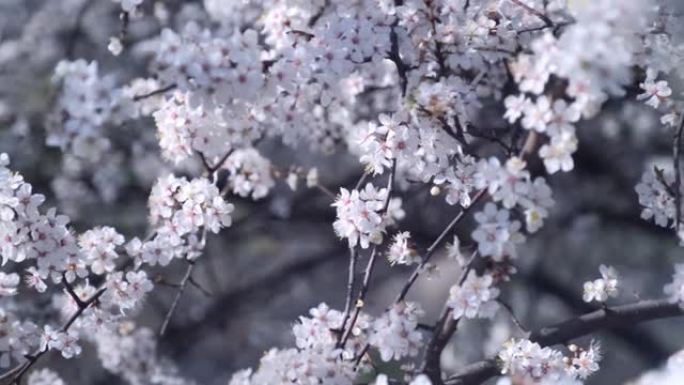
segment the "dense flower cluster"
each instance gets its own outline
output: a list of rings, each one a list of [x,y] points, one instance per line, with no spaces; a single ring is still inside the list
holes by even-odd
[[[113,76],[100,77],[97,62],[87,62],[83,59],[71,62],[67,61],[60,62],[56,67],[53,80],[61,86],[61,95],[49,121],[47,144],[58,147],[75,155],[93,162],[99,160],[111,146],[110,141],[105,134],[105,124],[112,122],[120,121],[128,115],[127,109],[132,109],[132,100],[126,98],[116,85]]]
[[[494,286],[494,278],[489,274],[479,276],[472,270],[468,275],[463,283],[454,285],[450,290],[449,297],[447,304],[452,310],[452,315],[454,319],[467,318],[488,318],[493,316],[498,307],[496,300],[499,294],[499,289]]]
[[[420,263],[421,259],[411,240],[409,232],[401,232],[394,235],[387,254],[387,258],[391,265],[399,264],[400,265],[408,265]]]
[[[662,125],[679,127],[684,103],[675,88],[684,52],[672,33],[678,20],[660,0],[543,1],[539,0],[361,0],[351,1],[295,0],[172,2],[114,0],[108,4],[119,17],[120,34],[109,38],[106,60],[74,59],[78,46],[62,47],[67,60],[52,60],[54,95],[41,140],[62,150],[61,169],[50,182],[61,210],[97,190],[97,201],[114,202],[123,186],[150,187],[147,237],[123,236],[130,230],[96,223],[76,232],[67,216],[43,207],[46,198],[9,167],[9,156],[0,155],[0,253],[7,270],[0,272],[0,367],[29,358],[29,368],[44,351],[56,350],[66,359],[82,354],[84,341],[93,343],[103,367],[132,384],[190,385],[158,352],[155,333],[130,322],[154,287],[152,272],[180,258],[190,265],[172,308],[172,313],[211,234],[231,226],[234,206],[225,200],[226,193],[258,201],[277,189],[276,181],[283,178],[294,192],[308,166],[282,165],[283,159],[268,152],[284,143],[287,151],[300,152],[305,145],[324,153],[348,150],[366,170],[356,189],[340,187],[338,196],[319,183],[318,168],[310,168],[305,183],[333,197],[336,214],[333,230],[352,249],[346,310],[340,312],[321,303],[292,327],[296,347],[268,350],[256,370],[239,371],[230,381],[230,385],[351,385],[372,368],[375,385],[391,383],[370,360],[406,360],[404,384],[428,385],[442,373],[419,373],[413,361],[425,344],[417,322],[423,313],[418,303],[404,301],[417,277],[435,269],[438,258],[428,261],[453,234],[446,255],[459,263],[464,278],[451,286],[445,307],[454,319],[491,318],[498,307],[500,286],[516,269],[517,248],[548,219],[555,200],[545,174],[572,171],[579,146],[580,120],[595,117],[607,101],[631,94],[661,115]],[[525,340],[512,340],[498,355],[505,376],[500,383],[576,385],[598,370],[601,354],[597,343],[583,349],[569,345],[569,354]],[[644,218],[666,228],[681,223],[683,185],[676,170],[647,169],[636,189]],[[358,289],[356,262],[383,249],[391,265],[417,265],[397,301],[375,317],[362,310],[376,259],[369,257],[362,289]],[[423,196],[427,200],[439,195],[461,212],[432,245],[423,249],[421,229],[396,232],[392,227],[405,216],[400,196]],[[600,265],[601,278],[584,283],[584,300],[602,302],[618,295],[619,280],[614,268]],[[25,292],[51,294],[53,304],[38,324],[23,317],[36,312],[15,305]],[[0,47],[1,67],[13,57],[54,56],[55,40],[28,51],[6,44],[4,34]],[[684,304],[684,264],[678,264],[665,292],[672,303]],[[73,13],[75,26],[54,35],[88,35],[91,22],[88,8]],[[461,244],[454,227],[473,208],[472,244]],[[27,376],[30,385],[64,384],[56,374],[42,369]],[[31,106],[13,129],[27,137],[35,119]],[[137,70],[150,69],[144,74],[108,69],[125,58]],[[668,365],[667,373],[644,381],[676,382]],[[5,94],[0,94],[0,123],[5,124]],[[152,117],[157,131],[136,130]],[[267,204],[275,212],[284,204],[276,198]],[[107,45],[106,34],[91,40]],[[30,35],[14,42],[34,43]],[[375,187],[387,176],[388,188]],[[473,250],[467,261],[462,250]],[[47,316],[52,310],[61,323]],[[684,243],[684,227],[677,232]]]
[[[229,173],[227,183],[231,188],[233,193],[242,197],[250,197],[255,200],[265,197],[275,184],[272,174],[273,170],[270,161],[253,148],[242,149],[237,150],[230,155],[223,164],[223,168],[227,169]]]
[[[585,350],[573,345],[569,347],[571,355],[567,357],[557,350],[547,347],[542,347],[538,344],[525,339],[509,341],[497,356],[501,362],[502,373],[521,383],[529,383],[525,381],[534,383],[551,384],[570,384],[577,379],[583,380],[599,369],[598,363],[602,360],[599,345],[593,343]]]
[[[472,233],[472,237],[478,244],[478,251],[483,256],[490,256],[496,260],[502,260],[506,257],[514,258],[516,255],[516,245],[524,242],[525,238],[520,231],[521,226],[519,221],[510,219],[510,211],[503,208],[499,210],[495,204],[490,202],[485,205],[484,210],[475,214],[475,218],[479,226]]]
[[[417,329],[418,319],[424,314],[418,304],[410,302],[402,302],[395,305],[388,311],[374,321],[372,327],[372,332],[369,338],[370,344],[378,349],[381,357],[383,361],[398,360],[406,356],[416,356],[422,343],[422,336]]]
[[[385,209],[386,202],[389,198],[387,188],[377,189],[369,182],[363,190],[349,190],[342,188],[339,195],[333,205],[337,211],[337,220],[332,224],[339,237],[347,239],[350,247],[359,245],[363,248],[368,248],[371,243],[378,244],[382,243],[386,227],[393,222],[392,212]]]
[[[160,147],[165,158],[177,164],[198,153],[207,159],[215,162],[219,160],[228,152],[238,147],[242,147],[250,144],[260,136],[259,131],[245,122],[246,116],[240,115],[236,116],[240,111],[219,106],[205,105],[192,106],[190,99],[191,94],[178,91],[162,102],[157,111],[153,113],[157,128]]]
[[[230,226],[232,221],[230,214],[233,210],[233,205],[226,202],[221,196],[218,188],[207,179],[199,178],[188,181],[185,177],[178,178],[173,175],[160,178],[152,189],[149,200],[150,214],[150,222],[157,227],[157,232],[161,234],[171,234],[178,237],[197,232],[201,227],[216,234],[221,228]]]
[[[374,320],[365,314],[361,313],[350,334],[351,338],[343,346],[339,343],[340,339],[338,330],[343,323],[343,314],[323,304],[310,310],[310,317],[300,317],[299,322],[293,327],[297,348],[280,350],[272,349],[263,356],[257,371],[249,369],[237,372],[230,381],[230,385],[268,384],[313,384],[318,383],[347,385],[353,383],[355,376],[355,360],[368,342],[380,351],[383,360],[400,359],[406,356],[415,356],[422,343],[422,336],[417,330],[417,320],[423,313],[415,303],[400,302]]]
[[[542,176],[532,179],[529,171],[525,169],[526,163],[518,157],[512,157],[506,161],[505,166],[501,165],[500,161],[495,157],[480,161],[477,166],[477,170],[474,175],[475,184],[477,188],[486,190],[495,202],[501,202],[505,209],[510,210],[517,206],[524,212],[528,232],[535,232],[543,226],[543,221],[548,215],[548,211],[554,204],[551,190]]]
[[[617,297],[619,285],[619,278],[616,270],[610,266],[602,265],[598,268],[602,277],[593,281],[584,282],[584,291],[583,298],[585,302],[590,302],[594,301],[599,302],[604,302],[611,297]]]
[[[123,322],[116,328],[105,330],[94,336],[94,343],[97,349],[97,354],[104,368],[114,374],[122,376],[127,382],[133,385],[155,384],[162,385],[190,385],[195,384],[183,378],[171,362],[160,357],[158,353],[156,337],[154,332],[148,328],[136,327],[132,322]]]

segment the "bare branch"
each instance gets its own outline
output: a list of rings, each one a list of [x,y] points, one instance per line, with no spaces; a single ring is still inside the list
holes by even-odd
[[[178,306],[183,293],[189,282],[190,282],[191,276],[195,266],[195,260],[188,260],[188,266],[185,273],[184,277],[180,283],[177,291],[173,301],[165,317],[159,332],[160,337],[164,335],[167,329],[171,319],[175,311]]]
[[[163,94],[176,88],[178,86],[174,83],[156,90],[152,91],[148,93],[139,95],[135,95],[133,98],[134,101],[138,101],[142,100],[158,95]]]

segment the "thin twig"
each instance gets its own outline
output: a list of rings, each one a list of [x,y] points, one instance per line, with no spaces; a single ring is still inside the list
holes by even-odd
[[[359,190],[360,189],[362,185],[370,175],[371,174],[367,171],[365,171],[361,176],[355,185],[354,189],[357,190]]]
[[[213,297],[213,293],[212,293],[207,289],[205,288],[200,284],[191,276],[189,279],[189,283],[197,289],[204,295],[207,297]]]
[[[134,101],[138,101],[142,100],[158,95],[163,94],[176,88],[178,86],[174,83],[156,90],[154,90],[145,94],[137,95],[136,94],[133,98]]]
[[[19,385],[23,377],[28,371],[44,354],[48,352],[48,348],[47,347],[32,354],[26,355],[27,361],[10,370],[6,373],[0,376],[0,383],[13,383]],[[98,301],[99,299],[106,290],[106,288],[99,288],[90,298],[85,301],[79,300],[77,303],[78,308],[77,309],[61,328],[61,332],[66,333],[77,319],[83,314],[85,310]],[[72,297],[75,295],[73,288],[69,289],[72,286],[65,281],[64,282],[67,287],[67,290]]]
[[[175,311],[178,306],[183,293],[189,282],[193,271],[195,266],[195,260],[188,260],[188,266],[185,273],[184,277],[180,283],[174,299],[165,317],[159,332],[159,336],[163,336],[167,329],[171,319]]]
[[[357,300],[356,299],[354,312],[348,326],[343,325],[343,332],[340,346],[344,347],[353,330],[355,324],[360,314],[361,310],[365,304],[365,300],[370,287],[370,281],[377,259],[379,245],[374,245],[368,262],[365,269],[364,276]],[[397,162],[396,164],[396,158],[392,163],[388,179],[387,194],[380,215],[387,215],[387,212],[394,189]]]
[[[344,332],[340,345],[344,347],[349,337],[350,337],[356,322],[365,303],[365,299],[370,287],[370,280],[376,263],[378,252],[378,247],[376,244],[373,249],[366,267],[362,284],[358,297],[355,303],[355,309],[350,321]]]
[[[526,327],[525,327],[517,317],[514,312],[511,306],[504,301],[500,299],[497,299],[497,301],[509,314],[513,322],[519,330],[528,335],[529,331]]]
[[[465,216],[485,195],[485,190],[481,190],[477,192],[472,200],[471,205],[462,209],[459,213],[444,229],[428,248],[420,264],[418,265],[402,288],[395,300],[395,304],[401,302],[406,296],[417,279],[440,245],[444,242],[446,238],[461,221]]]
[[[542,12],[524,3],[520,0],[510,0],[514,3],[540,19],[544,22],[547,27],[554,27],[554,22],[546,15]]]
[[[355,286],[356,284],[356,265],[358,258],[358,251],[356,247],[350,246],[349,249],[349,259],[348,274],[347,287],[342,322],[340,326],[340,332],[337,343],[340,345],[346,328],[347,322],[351,314],[351,309]]]
[[[682,137],[682,133],[684,129],[684,115],[683,113],[679,125],[674,135],[673,146],[673,168],[675,176],[674,190],[675,208],[676,212],[675,223],[675,231],[678,233],[680,229],[681,219],[681,183],[680,160],[680,154]]]

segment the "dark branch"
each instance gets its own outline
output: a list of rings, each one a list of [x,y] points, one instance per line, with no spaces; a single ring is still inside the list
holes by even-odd
[[[139,95],[135,95],[133,98],[134,101],[138,101],[142,100],[158,95],[163,94],[176,88],[178,86],[174,83],[156,90],[152,91],[148,93]]]
[[[542,328],[532,332],[529,339],[543,346],[548,346],[567,342],[572,340],[601,330],[627,326],[655,320],[683,316],[684,310],[677,304],[671,303],[667,300],[645,300],[631,304],[600,309],[568,320],[560,323]],[[467,366],[446,381],[446,385],[474,385],[479,384],[499,374],[499,370],[493,359],[488,359]]]
[[[192,273],[194,269],[195,265],[195,261],[188,260],[188,266],[185,273],[184,277],[180,283],[177,291],[173,301],[165,317],[160,330],[159,335],[162,336],[164,335],[167,329],[171,319],[175,311],[179,304],[181,298],[184,291],[191,279]]]

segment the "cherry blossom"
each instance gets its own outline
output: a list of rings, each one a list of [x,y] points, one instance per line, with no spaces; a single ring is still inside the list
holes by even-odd
[[[414,356],[418,354],[418,349],[422,342],[422,334],[417,330],[418,318],[424,313],[418,304],[410,302],[402,302],[393,306],[390,310],[374,321],[369,339],[370,344],[378,348],[383,361],[398,360],[405,356]]]
[[[495,302],[499,294],[499,290],[494,285],[494,279],[489,273],[479,277],[475,272],[471,271],[463,283],[454,285],[450,290],[449,298],[447,304],[452,310],[452,315],[454,319],[467,318],[490,318],[499,305]]]
[[[585,302],[590,302],[594,301],[601,302],[605,302],[610,297],[616,297],[618,294],[619,279],[616,271],[613,267],[602,265],[599,268],[602,278],[591,281],[585,282],[583,298]]]

